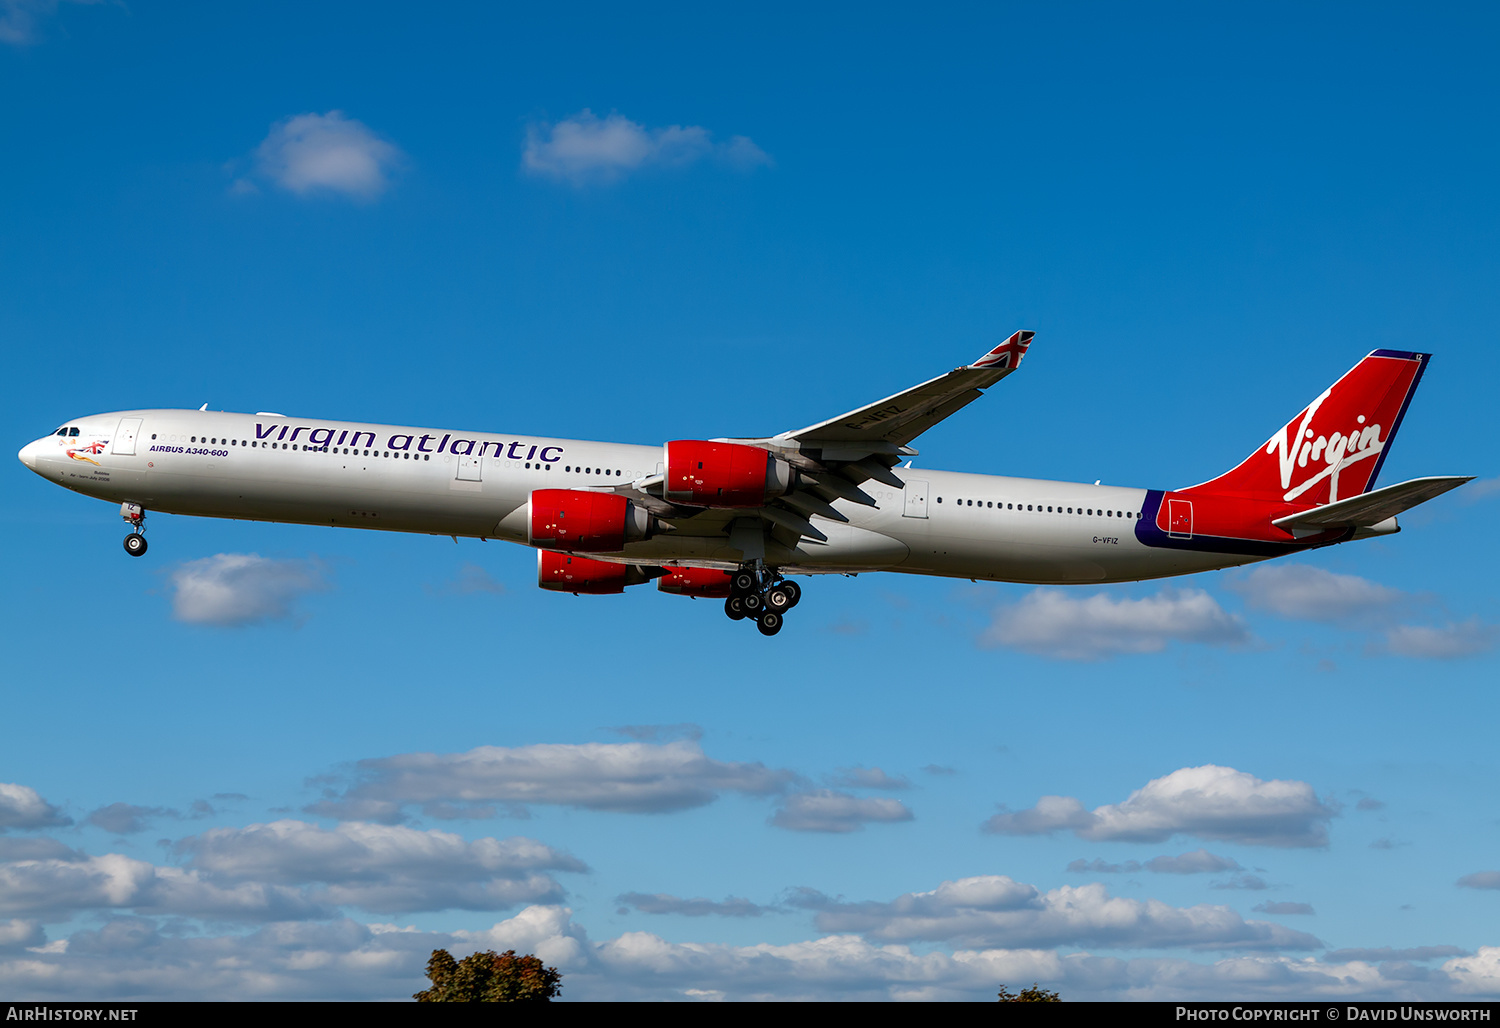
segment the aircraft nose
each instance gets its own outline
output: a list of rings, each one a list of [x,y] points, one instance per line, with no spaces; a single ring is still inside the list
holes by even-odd
[[[21,462],[31,470],[35,471],[37,460],[41,448],[42,440],[36,440],[26,445],[19,451],[18,456]]]

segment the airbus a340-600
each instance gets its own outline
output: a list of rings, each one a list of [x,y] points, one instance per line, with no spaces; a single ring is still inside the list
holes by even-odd
[[[1376,479],[1430,355],[1382,349],[1369,354],[1234,468],[1205,483],[1175,490],[1142,489],[912,469],[912,440],[1018,369],[1034,334],[1022,330],[974,362],[893,396],[806,428],[767,437],[672,441],[656,447],[535,437],[195,410],[138,410],[76,418],[20,450],[21,462],[44,478],[86,495],[118,503],[131,528],[124,549],[142,556],[146,511],[506,540],[536,548],[541,588],[579,594],[615,593],[655,578],[661,592],[724,599],[729,618],[753,620],[764,635],[775,635],[802,594],[792,575],[885,571],[1038,584],[1110,583],[1181,575],[1234,566],[1341,542],[1397,532],[1396,514],[1468,481],[1469,477],[1427,477],[1375,489]]]

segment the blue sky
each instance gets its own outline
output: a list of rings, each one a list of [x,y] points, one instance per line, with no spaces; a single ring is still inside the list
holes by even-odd
[[[886,575],[811,580],[785,632],[770,641],[725,620],[718,605],[634,589],[617,598],[541,594],[530,552],[503,544],[152,516],[148,557],[127,559],[114,509],[52,487],[15,462],[1,479],[10,538],[0,771],[0,992],[37,998],[401,998],[417,990],[432,947],[532,949],[565,971],[565,998],[980,998],[1037,980],[1073,999],[1500,997],[1500,799],[1495,752],[1497,466],[1486,435],[1497,366],[1496,15],[1491,8],[1158,5],[1118,12],[1099,6],[616,8],[522,15],[494,6],[114,4],[0,0],[0,334],[8,364],[1,418],[14,448],[86,412],[193,406],[637,442],[770,433],[816,422],[969,361],[1018,327],[1038,331],[1024,370],[921,439],[917,466],[1150,487],[1187,486],[1228,468],[1373,347],[1436,354],[1381,475],[1385,484],[1432,473],[1481,479],[1404,517],[1402,533],[1252,569],[1116,588],[1052,591]]]

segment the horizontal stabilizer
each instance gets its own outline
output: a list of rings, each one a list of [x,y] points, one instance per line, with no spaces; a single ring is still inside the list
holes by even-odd
[[[1374,526],[1404,511],[1472,480],[1473,476],[1439,476],[1414,479],[1274,520],[1273,525],[1286,530],[1318,531],[1334,528],[1357,528]]]

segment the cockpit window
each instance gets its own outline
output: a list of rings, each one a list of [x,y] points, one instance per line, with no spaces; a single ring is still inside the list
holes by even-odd
[[[75,437],[79,436],[80,432],[79,427],[70,427],[67,434],[71,437]]]

